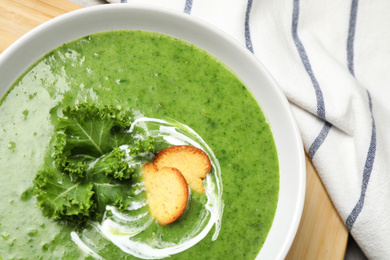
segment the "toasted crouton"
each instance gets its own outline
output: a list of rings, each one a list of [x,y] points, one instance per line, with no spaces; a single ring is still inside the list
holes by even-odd
[[[159,169],[152,163],[146,163],[143,168],[145,188],[151,216],[158,221],[161,225],[167,225],[177,220],[184,212],[187,206],[188,198],[189,195],[187,183],[180,171],[175,168],[169,167],[164,167]]]
[[[192,146],[186,145],[179,146],[174,146],[163,150],[158,153],[154,160],[154,163],[158,170],[164,167],[173,167],[178,169],[183,175],[187,182],[189,187],[193,190],[199,193],[204,193],[203,181],[206,176],[206,174],[210,172],[211,168],[211,163],[209,158],[207,154],[202,150]]]

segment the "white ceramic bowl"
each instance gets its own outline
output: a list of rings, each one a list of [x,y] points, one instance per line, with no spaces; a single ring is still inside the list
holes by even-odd
[[[257,259],[284,259],[292,243],[299,225],[304,203],[306,179],[305,161],[301,138],[288,102],[276,83],[261,63],[246,48],[229,36],[218,29],[204,22],[189,15],[155,7],[128,4],[126,5],[104,5],[82,9],[58,17],[37,27],[19,39],[0,55],[0,97],[6,92],[15,80],[41,57],[48,52],[62,44],[93,33],[119,29],[135,29],[159,32],[179,38],[199,46],[219,59],[234,71],[252,91],[269,120],[277,148],[280,166],[280,187],[278,204],[272,227],[260,252]]]

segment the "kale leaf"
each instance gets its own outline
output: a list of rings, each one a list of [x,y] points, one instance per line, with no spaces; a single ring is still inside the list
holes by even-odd
[[[99,107],[87,104],[82,104],[75,107],[65,107],[62,111],[62,116],[56,119],[54,132],[43,167],[37,174],[34,180],[34,191],[37,196],[37,202],[44,215],[55,220],[64,220],[80,226],[89,220],[99,220],[103,215],[107,205],[115,206],[121,210],[125,210],[130,202],[131,188],[131,178],[135,172],[140,170],[140,163],[131,164],[136,157],[139,162],[147,160],[143,153],[153,153],[155,148],[154,140],[150,137],[142,139],[140,135],[135,136],[127,132],[131,124],[131,116],[130,112],[111,107]]]
[[[77,107],[67,107],[63,109],[63,117],[58,119],[55,136],[55,151],[54,156],[57,167],[68,173],[74,179],[86,177],[83,175],[88,167],[89,162],[111,151],[114,147],[118,147],[123,144],[131,144],[133,140],[132,136],[124,132],[129,128],[131,123],[129,112],[124,112],[116,108],[110,107],[106,107],[100,108],[86,104],[82,104]]]
[[[59,170],[55,168],[46,168],[46,167],[39,171],[34,180],[34,184],[38,195],[37,197],[38,205],[41,208],[44,215],[55,220],[70,220],[78,224],[84,221],[90,214],[91,209],[94,207],[91,199],[94,193],[92,183],[73,182],[67,174],[64,174]]]

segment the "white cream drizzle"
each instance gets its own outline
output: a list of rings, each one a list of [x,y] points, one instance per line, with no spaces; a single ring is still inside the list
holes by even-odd
[[[70,235],[73,242],[79,246],[83,251],[89,255],[90,255],[96,258],[97,259],[104,259],[96,253],[82,241],[76,232],[72,231]]]
[[[211,149],[199,135],[194,130],[187,126],[176,122],[168,122],[164,120],[144,117],[138,113],[138,118],[132,123],[128,133],[132,133],[136,127],[141,127],[145,132],[145,136],[137,136],[141,138],[146,138],[150,136],[154,138],[162,138],[168,143],[172,145],[191,145],[203,150],[208,154],[212,165],[212,172],[206,176],[205,182],[205,187],[207,200],[204,213],[199,219],[193,230],[177,244],[151,238],[146,241],[134,240],[133,237],[147,229],[154,221],[147,208],[147,202],[142,194],[145,190],[143,183],[135,183],[133,186],[135,192],[132,202],[124,213],[119,211],[114,207],[107,205],[106,212],[111,212],[110,216],[105,215],[101,223],[93,223],[93,227],[100,233],[123,251],[136,257],[144,259],[161,259],[181,252],[193,246],[199,242],[209,233],[213,226],[215,226],[215,230],[211,240],[216,240],[219,234],[224,206],[222,198],[222,182],[220,165],[215,155]],[[99,259],[103,259],[85,244],[76,233],[71,232],[72,240],[86,253]],[[127,161],[131,166],[139,165],[139,161],[130,157]],[[128,150],[128,146],[124,145],[119,148],[123,150]]]

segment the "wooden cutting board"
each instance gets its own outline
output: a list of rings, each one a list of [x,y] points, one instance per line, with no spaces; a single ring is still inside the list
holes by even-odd
[[[348,233],[342,221],[336,211],[309,158],[306,156],[307,176],[307,183],[306,196],[301,223],[294,241],[286,259],[343,259],[345,252],[348,237]],[[0,0],[0,53],[21,36],[38,25],[61,14],[78,9],[82,7],[65,0]]]

